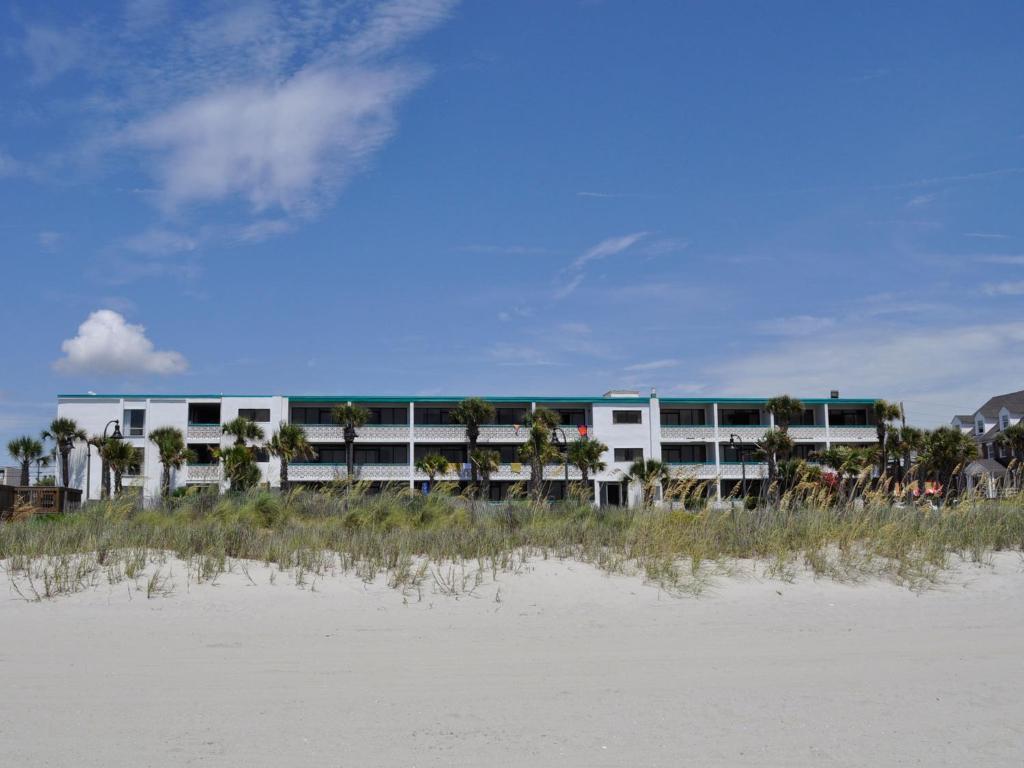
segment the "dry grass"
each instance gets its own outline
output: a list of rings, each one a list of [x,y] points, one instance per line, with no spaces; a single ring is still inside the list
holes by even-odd
[[[351,572],[368,581],[381,577],[408,596],[421,596],[424,588],[447,595],[472,595],[483,574],[518,570],[533,557],[574,558],[610,572],[636,573],[674,594],[699,594],[713,577],[730,574],[738,560],[752,560],[770,577],[789,580],[805,568],[817,576],[843,581],[882,577],[916,589],[935,582],[954,555],[980,563],[996,550],[1024,551],[1024,506],[1018,497],[996,501],[968,498],[943,509],[893,504],[883,491],[860,494],[854,502],[838,503],[815,488],[783,494],[775,506],[755,510],[715,509],[704,505],[705,489],[689,484],[674,489],[675,509],[596,510],[579,500],[554,507],[516,500],[498,505],[477,505],[448,491],[426,497],[402,491],[373,496],[350,490],[347,505],[342,492],[295,491],[285,496],[262,491],[238,496],[194,496],[176,499],[161,508],[140,510],[131,502],[94,503],[76,514],[14,521],[0,525],[0,559],[15,593],[29,600],[41,600],[106,584],[121,584],[152,599],[173,592],[169,560],[176,557],[186,564],[186,585],[214,581],[229,570],[247,574],[247,561],[260,561],[290,574],[295,585],[315,590],[318,579]]]

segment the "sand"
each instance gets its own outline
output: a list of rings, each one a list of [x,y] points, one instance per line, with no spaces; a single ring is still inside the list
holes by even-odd
[[[12,766],[738,766],[1018,766],[1024,762],[1024,565],[1019,555],[1003,554],[986,567],[963,565],[938,588],[919,593],[884,582],[848,585],[799,576],[794,584],[758,578],[745,565],[737,577],[720,579],[702,597],[670,597],[632,576],[608,576],[579,562],[535,561],[518,574],[489,575],[473,596],[446,597],[428,584],[420,597],[339,575],[302,588],[261,566],[226,576],[212,584],[187,584],[184,564],[171,561],[173,592],[152,598],[124,583],[40,603],[27,603],[4,591],[0,602],[0,764]]]

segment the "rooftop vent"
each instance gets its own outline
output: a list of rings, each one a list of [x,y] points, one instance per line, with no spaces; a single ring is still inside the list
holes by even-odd
[[[615,389],[607,391],[604,395],[605,398],[636,398],[641,396],[638,390],[622,390]]]
[[[839,397],[839,391],[837,390],[831,390],[830,394],[830,398],[833,399],[838,399]]]

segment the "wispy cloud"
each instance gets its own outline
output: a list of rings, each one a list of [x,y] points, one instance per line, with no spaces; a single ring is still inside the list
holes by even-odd
[[[196,240],[185,234],[162,228],[151,228],[140,233],[124,238],[119,242],[119,246],[125,250],[141,255],[153,257],[160,257],[185,252],[194,251],[197,247]]]
[[[1005,234],[997,233],[973,232],[967,232],[963,234],[966,237],[982,239],[1007,239],[1009,236]]]
[[[673,358],[667,358],[665,359],[660,359],[647,362],[637,363],[626,366],[623,370],[633,372],[637,372],[661,370],[673,368],[679,366],[683,361]]]
[[[1024,265],[1024,254],[987,254],[974,257],[975,261],[982,263],[1010,265]]]
[[[823,317],[807,315],[798,315],[789,317],[776,318],[762,322],[757,326],[759,333],[782,336],[807,336],[831,328],[835,325],[835,319],[830,317]]]
[[[927,193],[923,194],[917,195],[909,199],[906,205],[909,208],[920,208],[928,206],[937,199],[939,193]]]
[[[647,232],[637,232],[627,235],[605,239],[589,249],[574,260],[570,267],[575,270],[581,270],[590,262],[606,258],[620,253],[626,250],[646,236]]]
[[[44,250],[52,252],[58,250],[63,240],[61,233],[47,230],[38,233],[37,237],[40,247]]]
[[[994,296],[1013,296],[1024,295],[1024,281],[1006,281],[1002,282],[985,284],[983,290],[987,295]]]
[[[1024,174],[1024,167],[1014,166],[1009,167],[962,174],[920,178],[913,180],[888,184],[875,185],[871,189],[882,190],[890,190],[932,186],[941,184],[982,180],[994,178]]]

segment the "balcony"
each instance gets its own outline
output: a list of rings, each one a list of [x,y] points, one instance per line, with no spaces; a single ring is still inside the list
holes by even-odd
[[[716,479],[716,466],[714,462],[709,462],[681,463],[669,463],[670,476],[674,479]],[[741,479],[743,472],[743,465],[739,462],[721,462],[717,476],[723,479]],[[767,466],[765,462],[747,461],[746,466],[746,479],[760,479],[767,476]]]
[[[384,425],[380,424],[364,425],[356,429],[358,442],[408,442],[410,435],[409,426],[405,424]],[[344,441],[344,427],[334,424],[299,424],[305,432],[307,439],[312,442],[329,442],[340,443]]]
[[[186,478],[186,482],[191,483],[219,483],[221,479],[221,465],[212,463],[210,464],[191,464],[187,465]]]
[[[872,425],[864,426],[830,426],[829,430],[830,434],[830,441],[835,442],[877,442],[876,426]]]
[[[340,464],[295,462],[288,465],[288,480],[294,482],[329,482],[344,479],[347,474],[346,465]],[[429,480],[427,475],[417,470],[410,474],[409,464],[364,464],[356,466],[356,479],[362,481],[408,481],[412,478],[418,482]],[[491,481],[527,481],[530,476],[530,467],[525,464],[502,464],[491,476]],[[464,465],[458,465],[457,471],[438,476],[436,480],[453,481],[468,481],[472,478],[470,469]],[[545,480],[565,480],[565,467],[560,465],[545,466],[544,475]],[[581,473],[576,467],[569,467],[569,480],[581,480]]]
[[[415,442],[466,442],[466,428],[461,425],[446,425],[416,424],[415,429]],[[525,442],[529,430],[521,424],[518,430],[512,425],[480,425],[479,444],[490,443],[506,443]]]
[[[661,425],[661,440],[675,442],[680,441],[689,441],[714,442],[714,427],[711,425],[699,425],[673,426]]]
[[[222,425],[218,423],[189,423],[187,426],[187,439],[194,441],[218,441],[222,438],[223,430]]]

